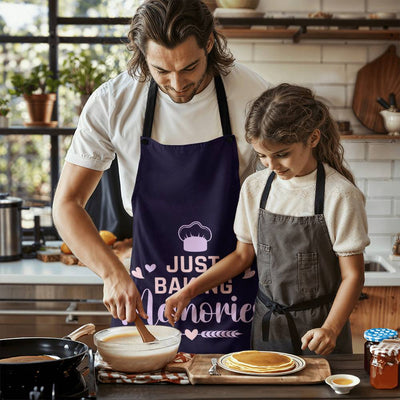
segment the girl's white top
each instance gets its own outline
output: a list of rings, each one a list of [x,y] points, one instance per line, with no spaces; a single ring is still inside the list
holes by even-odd
[[[367,218],[365,208],[365,200],[361,191],[337,171],[324,163],[326,175],[325,191],[324,214],[333,249],[338,256],[346,256],[363,253],[364,249],[370,242],[368,237]],[[316,170],[308,175],[285,180],[275,177],[266,205],[266,210],[276,214],[295,216],[309,216],[314,215],[314,210],[316,179]],[[249,176],[242,185],[239,202],[236,214],[234,229],[238,240],[245,243],[252,243],[257,250],[257,233],[258,215],[261,196],[268,178],[271,172],[269,169],[264,169]]]

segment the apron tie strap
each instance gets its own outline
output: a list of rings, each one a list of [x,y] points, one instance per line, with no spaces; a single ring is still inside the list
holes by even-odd
[[[303,302],[290,306],[284,306],[272,300],[259,289],[257,296],[259,299],[269,310],[264,314],[262,322],[262,332],[263,340],[267,342],[269,341],[269,331],[270,321],[272,314],[276,314],[285,315],[287,322],[294,354],[302,354],[301,345],[301,340],[299,335],[293,318],[290,311],[299,311],[318,307],[324,304],[331,303],[334,299],[336,294],[325,295],[315,299]]]

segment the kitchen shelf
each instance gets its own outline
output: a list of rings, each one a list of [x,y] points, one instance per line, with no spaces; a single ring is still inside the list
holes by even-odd
[[[400,134],[399,136],[395,136],[386,134],[353,134],[349,135],[341,135],[341,140],[358,140],[363,141],[361,140],[368,141],[380,140],[389,141],[395,141],[399,140],[400,142]]]
[[[291,39],[296,43],[303,39],[361,40],[400,40],[400,20],[396,19],[377,20],[371,19],[344,19],[288,18],[221,18],[216,18],[218,31],[228,38],[246,38],[253,39],[257,38],[272,39]]]

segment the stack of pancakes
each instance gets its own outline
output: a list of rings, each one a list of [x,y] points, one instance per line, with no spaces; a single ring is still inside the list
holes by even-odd
[[[229,368],[240,371],[252,373],[274,373],[292,370],[296,365],[294,360],[290,356],[274,352],[262,351],[243,351],[239,352],[233,353],[224,359],[224,364]]]

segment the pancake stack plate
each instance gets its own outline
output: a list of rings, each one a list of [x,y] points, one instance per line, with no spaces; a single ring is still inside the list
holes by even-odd
[[[285,353],[268,351],[244,351],[227,354],[221,357],[218,361],[219,366],[226,370],[237,373],[242,374],[264,376],[275,376],[291,374],[295,373],[305,368],[306,364],[304,359],[295,355]]]

